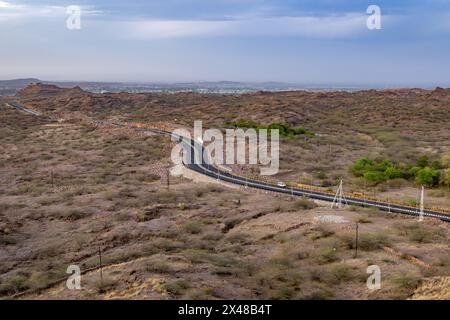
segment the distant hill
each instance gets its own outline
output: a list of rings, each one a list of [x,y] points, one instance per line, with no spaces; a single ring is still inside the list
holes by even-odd
[[[174,82],[170,83],[166,82],[142,83],[136,82],[99,82],[77,81],[47,81],[34,78],[26,78],[28,79],[0,80],[0,95],[13,95],[20,90],[33,83],[39,83],[49,85],[55,85],[62,88],[67,88],[80,87],[82,90],[94,93],[117,93],[121,92],[136,93],[165,93],[190,92],[220,94],[234,94],[251,93],[261,91],[270,92],[303,90],[310,91],[323,92],[340,91],[353,92],[368,89],[386,89],[382,86],[374,86],[368,87],[351,85],[341,86],[321,84],[295,84],[279,82],[250,82],[220,81]]]
[[[17,91],[16,96],[23,98],[32,97],[51,97],[63,95],[71,95],[76,94],[83,93],[83,90],[78,86],[71,88],[62,88],[55,85],[50,84],[36,83],[31,83],[24,88]]]
[[[35,83],[42,82],[41,80],[34,78],[25,78],[27,79],[22,79],[4,80],[0,80],[0,87],[1,87],[22,88],[32,83]]]
[[[41,82],[39,79],[31,78],[27,78],[25,79],[4,80],[0,80],[0,96],[3,95],[12,95],[16,93],[19,90],[29,85],[29,84]]]
[[[47,81],[34,78],[26,78],[28,79],[0,80],[0,95],[13,95],[20,90],[31,84],[36,83],[51,85],[55,85],[62,88],[67,88],[80,87],[82,90],[94,93],[118,92],[141,93],[139,92],[159,93],[191,92],[221,94],[233,94],[248,93],[262,91],[274,92],[281,91],[301,90],[316,91],[355,91],[364,89],[364,87],[350,86],[342,86],[338,87],[329,85],[306,85],[277,82],[250,82],[220,81],[174,82],[170,83],[166,82],[142,83],[136,82],[99,82],[77,81]]]

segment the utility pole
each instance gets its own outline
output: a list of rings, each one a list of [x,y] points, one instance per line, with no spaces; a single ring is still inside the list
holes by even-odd
[[[358,250],[358,243],[359,229],[358,222],[356,222],[356,226],[355,239],[355,258],[357,258]]]
[[[99,247],[99,259],[100,269],[101,285],[103,288],[103,280],[102,265],[101,247]]]
[[[171,190],[170,189],[170,176],[169,167],[164,168],[166,169],[166,183],[167,191]]]
[[[419,220],[420,222],[423,221],[424,215],[424,186],[422,186],[421,190],[420,201],[420,205]]]
[[[389,194],[390,190],[389,183],[388,181],[388,191],[387,195],[388,207],[388,211],[389,213],[391,212],[390,199]]]

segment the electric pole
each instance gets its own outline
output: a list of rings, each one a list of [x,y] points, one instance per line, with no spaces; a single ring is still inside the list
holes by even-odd
[[[420,207],[419,220],[420,222],[423,221],[424,215],[424,187],[423,185],[421,189],[420,202]]]
[[[100,269],[101,285],[103,288],[103,280],[102,265],[101,247],[99,247],[99,259]]]
[[[166,183],[167,191],[171,190],[170,189],[170,176],[169,167],[164,168],[166,169]]]

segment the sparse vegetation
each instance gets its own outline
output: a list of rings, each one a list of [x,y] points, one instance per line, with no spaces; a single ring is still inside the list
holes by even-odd
[[[94,287],[97,292],[97,293],[102,294],[106,293],[112,290],[117,286],[117,282],[111,279],[104,279],[94,283]]]
[[[184,293],[190,287],[189,283],[184,280],[175,280],[177,281],[170,282],[163,285],[163,288],[168,292],[171,294],[176,295],[180,295]]]
[[[309,210],[317,207],[316,203],[314,201],[307,199],[303,198],[299,198],[301,199],[296,200],[293,205],[293,208],[297,210],[301,209],[305,210]]]
[[[193,222],[188,222],[183,225],[183,230],[191,234],[197,234],[201,233],[202,229],[201,225],[199,223]]]
[[[364,233],[359,235],[358,242],[358,249],[369,251],[376,250],[380,249],[385,246],[389,246],[391,243],[390,239],[384,234],[378,233]],[[354,234],[344,234],[341,238],[345,246],[349,249],[354,249],[356,245],[356,240]]]
[[[441,180],[441,172],[439,169],[443,167],[437,159],[430,164],[427,156],[422,156],[417,159],[416,165],[411,164],[405,165],[397,165],[388,160],[377,161],[366,158],[362,158],[356,161],[351,168],[351,171],[355,176],[360,177],[369,182],[375,183],[379,183],[391,180],[402,179],[409,179],[414,180],[417,184],[431,187],[436,186],[440,183],[443,185],[447,185],[447,181],[446,176]]]
[[[304,198],[290,199],[249,189],[243,190],[171,176],[169,191],[165,182],[166,167],[170,162],[169,140],[164,137],[140,134],[124,129],[90,125],[88,118],[157,123],[170,127],[175,116],[178,120],[176,126],[191,127],[194,119],[203,119],[206,126],[219,128],[238,120],[243,111],[249,111],[255,123],[245,124],[255,128],[279,128],[282,135],[279,176],[265,178],[270,182],[303,183],[326,187],[331,193],[342,176],[347,192],[360,191],[377,184],[376,193],[392,194],[392,189],[416,205],[416,193],[411,184],[437,180],[433,172],[440,172],[439,188],[427,192],[427,203],[445,205],[449,198],[447,175],[450,161],[440,155],[447,149],[448,133],[445,124],[448,104],[437,100],[430,104],[426,94],[416,93],[416,104],[401,93],[386,99],[383,93],[331,93],[294,92],[279,94],[264,93],[239,96],[182,94],[166,95],[148,95],[108,94],[32,100],[28,101],[38,109],[62,111],[67,121],[57,123],[2,109],[0,120],[0,244],[9,254],[0,264],[0,298],[9,298],[13,294],[30,290],[23,298],[35,299],[39,289],[42,298],[113,299],[191,299],[353,299],[367,296],[366,267],[373,264],[380,265],[383,271],[383,289],[374,293],[374,298],[404,299],[410,295],[423,277],[448,274],[448,231],[437,222],[416,224],[410,219],[359,208],[344,209],[331,213],[342,217],[342,223],[319,223],[316,217],[331,214],[329,207]],[[66,268],[75,263],[84,271],[82,285],[88,289],[72,292],[60,290],[66,283],[55,281],[67,277]],[[356,180],[346,168],[364,156],[373,161],[373,166],[362,170]],[[252,177],[259,171],[253,166],[232,166],[233,172]],[[355,237],[353,228],[356,221],[361,223],[358,256],[354,256]],[[104,284],[99,283],[99,247],[102,253]],[[414,118],[423,105],[427,106],[427,117]],[[397,110],[394,117],[390,111],[394,104]],[[301,130],[300,125],[307,125],[311,130]],[[421,263],[432,265],[429,271]],[[49,170],[54,170],[53,183]],[[396,123],[387,129],[386,123]],[[204,114],[206,104],[210,113]]]
[[[443,237],[442,230],[434,230],[420,223],[416,222],[412,222],[408,223],[401,223],[395,224],[400,233],[407,236],[411,241],[420,243],[424,243],[431,242],[436,239]]]
[[[226,127],[227,126],[238,128],[245,128],[250,129],[248,128],[254,129],[258,131],[263,129],[266,130],[279,130],[280,137],[292,138],[298,135],[303,135],[314,136],[314,133],[302,127],[298,127],[294,128],[288,124],[284,123],[274,123],[267,125],[262,125],[250,120],[238,120],[240,121],[226,123]]]
[[[171,272],[171,268],[169,264],[167,262],[163,261],[149,261],[146,266],[146,271],[150,272],[161,273],[167,273]]]

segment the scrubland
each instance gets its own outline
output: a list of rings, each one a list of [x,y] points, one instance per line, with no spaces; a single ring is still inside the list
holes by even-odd
[[[377,93],[263,93],[240,96],[213,96],[190,94],[162,95],[93,95],[76,92],[73,96],[22,97],[22,102],[41,111],[57,114],[67,120],[60,123],[30,116],[0,104],[0,297],[38,299],[369,299],[406,299],[434,283],[434,298],[447,298],[450,268],[449,231],[447,223],[427,219],[421,224],[413,218],[353,207],[331,211],[328,204],[245,189],[231,188],[212,181],[195,183],[187,178],[171,176],[167,187],[167,168],[171,166],[169,139],[160,136],[139,134],[119,129],[96,127],[86,121],[86,117],[190,127],[195,119],[203,119],[205,126],[224,127],[227,122],[249,119],[258,123],[289,123],[293,126],[305,128],[317,134],[281,140],[281,173],[272,179],[334,187],[339,178],[344,177],[349,189],[359,190],[363,182],[350,174],[349,166],[360,157],[388,157],[394,161],[414,161],[422,151],[437,158],[449,152],[448,94],[440,92],[419,92]],[[368,186],[381,195],[416,198],[416,187],[411,181],[398,181],[394,183]],[[70,290],[66,288],[67,266],[77,264],[82,271],[81,290]],[[381,271],[381,290],[369,290],[366,285],[369,265],[378,265]],[[442,188],[428,191],[429,199],[437,205],[448,206],[450,193]],[[233,171],[251,177],[256,169],[244,166]],[[356,222],[359,226],[358,252],[356,256],[355,231]]]

